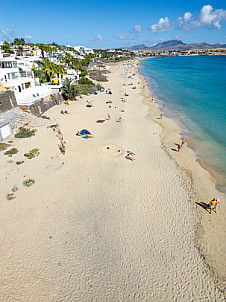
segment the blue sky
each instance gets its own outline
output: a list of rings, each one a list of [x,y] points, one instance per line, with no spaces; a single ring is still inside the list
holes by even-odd
[[[0,0],[0,40],[6,40],[11,41],[16,37],[24,37],[26,41],[48,43],[54,42],[64,45],[83,45],[88,47],[101,48],[112,48],[142,44],[151,46],[159,42],[174,39],[180,39],[186,43],[195,43],[199,42],[216,43],[222,43],[226,44],[226,5],[225,1],[208,1],[192,0],[188,1],[168,0],[155,1],[149,0],[131,1],[125,0],[117,1],[88,0],[84,1],[70,0],[61,1],[57,0],[39,0],[35,1],[29,0],[10,0],[6,1]]]

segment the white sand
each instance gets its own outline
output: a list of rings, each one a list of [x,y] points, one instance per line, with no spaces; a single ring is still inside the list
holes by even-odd
[[[31,118],[32,122],[38,130],[36,136],[29,139],[13,140],[20,153],[9,158],[0,153],[1,178],[0,183],[1,200],[0,207],[0,301],[40,301],[45,302],[104,301],[224,301],[224,295],[215,282],[211,272],[197,249],[197,214],[208,219],[205,224],[214,223],[219,219],[223,229],[222,213],[224,206],[215,214],[210,215],[196,207],[194,199],[196,187],[168,154],[161,145],[162,127],[150,118],[149,108],[145,103],[142,79],[138,74],[132,79],[125,78],[125,66],[121,63],[111,67],[110,81],[103,85],[112,89],[113,95],[102,94],[84,98],[67,107],[70,115],[61,115],[60,111],[64,105],[54,107],[46,113],[53,122],[41,119]],[[67,144],[66,155],[61,155],[57,146],[58,140],[52,129],[47,129],[47,125],[58,122]],[[24,164],[17,166],[15,162],[24,158],[23,154],[34,148],[40,148],[40,156],[30,160],[26,159]],[[85,127],[93,133],[94,138],[86,140],[74,134]],[[16,183],[19,187],[15,199],[8,201],[5,197]],[[35,178],[35,183],[31,188],[23,187],[22,182],[28,178]],[[126,149],[136,153],[134,162],[125,159]],[[101,124],[95,123],[96,119],[105,119],[109,112],[111,119]],[[87,98],[94,101],[94,108],[85,108]],[[130,93],[126,103],[122,103],[120,99],[125,92]],[[132,81],[137,87],[136,91],[130,86],[122,86]],[[109,109],[107,100],[112,100],[112,106],[118,107]],[[215,243],[219,242],[217,226]],[[122,123],[115,122],[121,115]],[[219,251],[218,257],[222,262],[222,255]],[[187,147],[183,154],[190,152]],[[216,230],[210,229],[214,236]],[[125,110],[124,114],[118,110]]]

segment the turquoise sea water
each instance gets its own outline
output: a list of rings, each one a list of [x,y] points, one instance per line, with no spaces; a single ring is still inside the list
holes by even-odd
[[[152,92],[155,94],[160,104],[165,102],[167,110],[166,114],[180,122],[183,126],[182,135],[191,139],[189,145],[193,148],[201,162],[213,175],[217,181],[217,188],[222,191],[226,192],[226,56],[187,56],[185,57],[168,57],[148,59],[141,62],[141,67],[140,71],[147,79]]]

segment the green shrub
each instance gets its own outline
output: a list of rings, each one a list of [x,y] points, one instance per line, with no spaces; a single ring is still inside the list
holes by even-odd
[[[19,165],[24,163],[24,161],[17,161],[16,164]]]
[[[84,71],[81,71],[80,76],[80,77],[84,77],[89,73],[85,70],[82,70]]]
[[[79,81],[79,84],[94,85],[94,84],[91,80],[87,79],[89,78],[81,77]]]
[[[77,85],[77,87],[78,95],[87,94],[87,93],[92,94],[94,93],[96,89],[95,90],[94,86],[90,85]]]
[[[32,186],[35,182],[35,180],[33,179],[27,179],[29,180],[25,180],[23,183],[24,186],[28,187]]]
[[[35,136],[35,132],[38,130],[35,129],[31,130],[27,128],[21,127],[19,128],[19,132],[16,134],[15,135],[16,138],[28,138],[32,136]]]
[[[24,156],[25,156],[29,159],[31,159],[39,155],[40,154],[39,149],[35,148],[37,149],[33,149],[29,151],[29,152],[24,154]]]
[[[7,200],[11,200],[17,197],[14,196],[14,193],[8,193],[6,196]]]
[[[44,115],[40,117],[44,118],[42,119],[50,119],[50,117]]]
[[[12,149],[5,152],[4,155],[7,155],[11,157],[13,154],[17,154],[18,152],[19,151],[15,148],[12,148]]]

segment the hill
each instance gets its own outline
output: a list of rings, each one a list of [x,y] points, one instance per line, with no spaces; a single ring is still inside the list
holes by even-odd
[[[165,41],[157,44],[151,47],[147,47],[143,44],[141,45],[137,45],[129,48],[127,49],[138,50],[181,50],[200,49],[212,49],[222,47],[222,48],[226,48],[226,44],[222,44],[218,43],[212,45],[204,42],[200,43],[194,43],[188,44],[184,43],[180,40],[168,40],[170,41]]]

